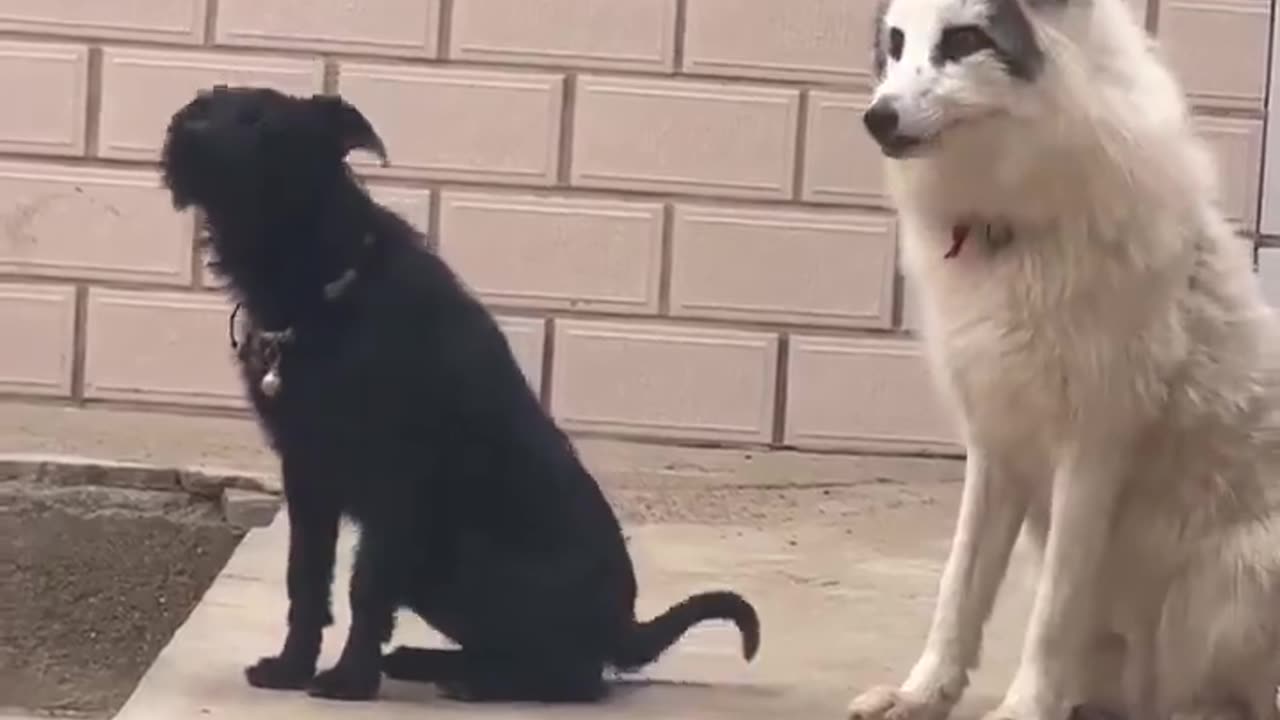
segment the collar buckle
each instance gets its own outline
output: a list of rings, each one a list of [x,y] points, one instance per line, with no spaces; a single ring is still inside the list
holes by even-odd
[[[259,328],[250,320],[243,341],[238,338],[236,322],[243,303],[236,303],[230,315],[228,331],[231,348],[236,351],[245,348],[248,362],[265,370],[259,384],[261,392],[270,399],[276,397],[282,388],[283,382],[280,371],[280,364],[284,347],[294,341],[296,335],[295,328],[291,325],[279,330],[266,330]],[[358,278],[358,270],[351,266],[334,280],[326,284],[322,290],[324,300],[331,303],[341,299]],[[364,248],[374,243],[373,233],[366,233],[363,242]]]

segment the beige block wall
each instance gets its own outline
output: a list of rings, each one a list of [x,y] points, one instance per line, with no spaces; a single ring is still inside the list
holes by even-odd
[[[912,331],[914,312],[896,271],[895,222],[884,197],[879,158],[859,123],[870,89],[870,0],[0,0],[0,138],[0,395],[44,402],[128,404],[170,412],[245,412],[226,340],[228,306],[196,256],[191,218],[172,213],[154,167],[167,117],[199,88],[219,82],[265,84],[293,93],[340,90],[368,114],[390,146],[390,168],[354,158],[376,196],[420,226],[501,319],[516,357],[554,415],[570,430],[665,440],[908,452],[954,449],[956,432],[937,401]],[[1268,41],[1268,0],[1133,0],[1188,85],[1203,131],[1220,153],[1230,214],[1248,231],[1256,225]]]

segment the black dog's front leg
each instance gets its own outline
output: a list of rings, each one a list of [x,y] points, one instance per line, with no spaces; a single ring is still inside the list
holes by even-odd
[[[362,530],[351,581],[350,598],[352,620],[345,646],[334,667],[317,675],[309,690],[314,696],[343,700],[366,700],[375,696],[380,686],[382,657],[381,648],[391,637],[397,600],[396,569],[393,564],[395,547],[389,536],[389,528],[366,527]]]
[[[321,644],[323,628],[332,623],[331,604],[331,585],[340,514],[335,505],[299,493],[286,493],[289,524],[289,542],[287,576],[287,587],[289,599],[288,632],[281,652],[276,656],[263,658],[245,671],[248,682],[255,687],[278,689],[301,689],[307,687],[314,677]],[[289,472],[286,466],[285,476],[286,490],[289,482]]]

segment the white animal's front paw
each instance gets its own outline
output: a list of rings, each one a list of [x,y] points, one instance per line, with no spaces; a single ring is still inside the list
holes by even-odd
[[[878,686],[867,690],[850,702],[848,709],[848,720],[944,720],[950,711],[952,703],[948,702],[940,693],[932,695],[919,694],[901,689],[887,686]]]

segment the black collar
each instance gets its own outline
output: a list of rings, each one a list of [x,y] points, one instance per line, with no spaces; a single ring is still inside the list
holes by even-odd
[[[242,351],[243,360],[262,370],[263,374],[260,383],[260,390],[269,398],[278,394],[282,384],[280,373],[280,360],[284,347],[293,342],[296,336],[296,329],[293,324],[277,330],[266,330],[258,326],[250,316],[243,339],[237,338],[237,319],[243,307],[243,303],[237,302],[230,315],[228,329],[230,344],[233,350]],[[324,285],[322,289],[323,302],[334,303],[343,298],[358,278],[357,266],[348,268],[335,279]],[[366,233],[362,244],[365,253],[375,240],[371,233]]]

